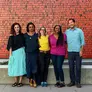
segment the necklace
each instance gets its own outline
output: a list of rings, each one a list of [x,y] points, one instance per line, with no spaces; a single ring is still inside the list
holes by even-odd
[[[32,39],[31,36],[30,39]]]

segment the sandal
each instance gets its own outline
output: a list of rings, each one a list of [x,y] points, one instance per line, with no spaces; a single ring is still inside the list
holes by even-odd
[[[31,79],[29,83],[32,88],[33,86],[33,80]]]
[[[18,83],[16,81],[13,85],[12,83],[12,87],[14,87],[18,85]]]
[[[36,82],[37,81],[33,80],[33,87],[36,88],[37,86]]]
[[[23,83],[19,83],[18,82],[17,87],[22,87],[23,85]]]

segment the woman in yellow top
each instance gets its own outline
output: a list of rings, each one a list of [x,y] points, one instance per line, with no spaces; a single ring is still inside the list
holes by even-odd
[[[42,87],[46,87],[47,86],[47,82],[48,70],[50,60],[50,56],[49,49],[50,51],[49,42],[48,36],[46,32],[46,28],[45,27],[41,27],[38,33],[39,39],[38,37],[39,45],[39,57],[40,71],[41,85]]]

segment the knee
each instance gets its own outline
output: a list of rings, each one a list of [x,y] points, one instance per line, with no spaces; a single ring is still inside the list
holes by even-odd
[[[77,71],[81,71],[81,67],[77,67],[76,69]]]
[[[60,66],[57,66],[58,71],[62,71],[62,66],[58,65]]]

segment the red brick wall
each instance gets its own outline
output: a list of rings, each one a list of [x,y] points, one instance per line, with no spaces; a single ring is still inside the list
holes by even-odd
[[[0,58],[8,58],[8,53],[6,49],[7,40],[9,35],[10,28],[12,23],[17,22],[19,22],[20,23],[22,27],[22,31],[25,32],[26,24],[31,21],[36,25],[36,30],[38,30],[43,24],[46,27],[48,32],[52,31],[53,26],[56,24],[61,24],[63,28],[63,31],[65,31],[67,27],[67,20],[72,17],[76,19],[77,26],[83,29],[85,35],[86,45],[84,49],[84,52],[83,57],[86,58],[92,58],[92,0],[0,0]]]

